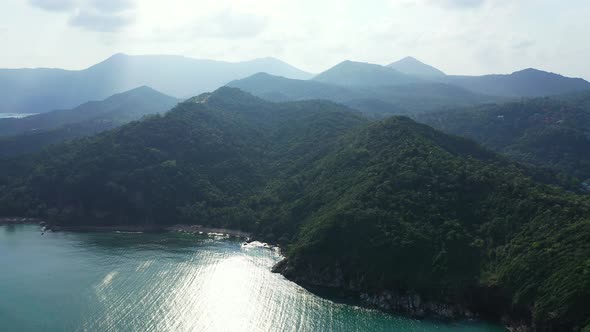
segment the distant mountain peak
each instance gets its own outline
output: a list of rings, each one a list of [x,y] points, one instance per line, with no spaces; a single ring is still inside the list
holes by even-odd
[[[347,74],[360,73],[375,73],[377,72],[393,74],[401,74],[396,71],[386,67],[376,64],[374,64],[349,60],[345,60],[332,67],[316,76],[315,80],[320,80],[322,77],[337,73]]]
[[[272,75],[266,72],[258,72],[244,79],[252,78],[253,79],[266,79],[276,77],[281,77],[279,76]]]
[[[411,62],[423,64],[423,63],[414,57],[410,56],[407,56],[396,62]]]
[[[573,93],[579,91],[590,90],[590,83],[581,78],[577,78],[567,77],[562,75],[533,68],[528,68],[508,74],[497,74],[478,76],[447,76],[447,82],[460,86],[474,92],[497,96],[512,97],[538,97],[549,96]]]
[[[558,74],[541,70],[534,68],[528,68],[514,72],[510,75],[516,75],[514,76],[521,75],[529,75],[546,76],[550,76],[563,77],[563,76]]]
[[[267,102],[247,92],[235,87],[223,86],[212,92],[204,93],[189,99],[185,102],[192,103],[205,104],[210,106],[229,105],[241,104],[245,105],[256,104],[265,104]]]
[[[402,73],[409,75],[424,77],[439,77],[446,76],[446,74],[438,69],[434,67],[424,63],[413,57],[407,56],[402,59],[392,63],[387,66],[388,67],[396,70]]]
[[[119,52],[120,53],[116,53],[109,57],[110,58],[116,58],[129,57],[129,55],[125,53]]]
[[[259,98],[247,92],[235,87],[226,86],[222,86],[211,93],[211,97],[218,98],[222,98],[226,99],[231,100],[231,99],[242,100],[246,99],[252,101],[254,100],[258,102],[265,102]]]
[[[345,60],[332,67],[333,68],[349,66],[366,67],[382,67],[382,66],[375,64],[368,63],[364,62],[349,60]]]
[[[415,83],[421,80],[407,75],[391,68],[375,64],[345,60],[331,68],[314,77],[315,81],[345,86],[391,86],[395,85]]]
[[[179,100],[175,98],[170,96],[169,96],[150,87],[145,85],[143,85],[127,91],[115,94],[105,99],[104,101],[113,101],[127,99],[132,99],[137,100],[146,99],[150,100],[152,99],[163,100],[167,100],[168,102],[172,102],[172,100]]]
[[[128,92],[134,91],[145,92],[159,92],[152,88],[146,85],[143,85],[136,88],[129,90]]]
[[[265,57],[256,58],[250,61],[272,62],[276,62],[285,63],[285,62],[277,58],[269,56]]]

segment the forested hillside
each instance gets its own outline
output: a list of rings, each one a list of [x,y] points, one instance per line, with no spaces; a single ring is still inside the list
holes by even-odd
[[[374,305],[420,315],[439,314],[444,307],[450,316],[463,314],[464,306],[498,319],[503,316],[526,320],[529,312],[540,328],[568,329],[588,325],[589,309],[583,309],[590,298],[587,259],[590,249],[586,240],[590,234],[590,203],[588,199],[533,183],[521,169],[494,156],[469,141],[444,135],[404,118],[393,118],[369,126],[348,136],[335,151],[300,173],[292,180],[314,184],[305,188],[301,198],[293,201],[291,211],[299,211],[290,222],[304,221],[287,254],[287,261],[276,269],[290,278],[304,284],[345,288],[366,293],[365,298]]]
[[[474,139],[482,144],[515,160],[560,171],[583,180],[590,178],[590,93],[583,93],[561,97],[529,99],[499,105],[493,104],[461,109],[455,109],[416,116],[417,120],[446,132]]]
[[[85,136],[89,136],[102,131],[114,128],[123,124],[139,119],[144,116],[166,111],[173,107],[178,101],[177,99],[160,93],[148,87],[141,87],[123,93],[112,96],[104,100],[87,102],[73,109],[48,112],[22,118],[0,119],[0,156],[9,156],[37,151],[45,146]]]
[[[551,96],[582,91],[590,89],[590,82],[580,78],[575,78],[565,77],[561,75],[532,68],[530,68],[507,74],[500,74],[476,76],[465,76],[457,75],[444,77],[442,81],[464,88],[476,93],[483,93],[491,95],[510,97],[538,97]]]
[[[468,317],[468,311],[513,325],[524,324],[542,328],[577,329],[590,325],[590,270],[587,259],[590,255],[590,199],[533,182],[526,170],[464,138],[450,136],[401,116],[371,123],[356,111],[325,101],[270,103],[233,88],[225,88],[187,100],[164,115],[156,115],[98,135],[51,148],[36,156],[0,162],[0,214],[39,216],[61,224],[123,224],[160,225],[185,223],[238,228],[254,232],[258,238],[282,244],[287,259],[275,269],[301,284],[350,290],[362,300],[384,309],[447,318]]]

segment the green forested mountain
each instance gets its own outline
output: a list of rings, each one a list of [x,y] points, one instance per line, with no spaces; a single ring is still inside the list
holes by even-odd
[[[91,101],[69,110],[58,110],[22,118],[0,119],[0,156],[8,156],[36,151],[47,145],[94,134],[98,132],[114,128],[128,122],[139,119],[143,116],[167,111],[177,103],[177,99],[160,93],[148,87],[140,87],[133,90],[112,96],[102,101]]]
[[[243,79],[230,82],[227,86],[231,87],[235,87],[253,94],[264,99],[277,102],[303,100],[322,99],[336,101],[344,101],[351,96],[356,97],[355,92],[351,89],[326,83],[319,82],[312,80],[304,80],[290,79],[265,73],[259,73]]]
[[[137,55],[116,54],[104,61],[82,70],[68,70],[43,68],[33,69],[0,69],[0,113],[40,113],[58,109],[70,109],[90,100],[100,100],[112,95],[133,89],[140,86],[149,86],[168,95],[180,98],[186,98],[201,93],[213,90],[233,80],[244,78],[262,71],[281,76],[300,79],[310,79],[311,75],[277,59],[271,58],[264,58],[241,62],[230,62],[195,59],[181,56],[167,55]]]
[[[391,86],[418,83],[422,81],[419,78],[404,74],[391,68],[379,65],[359,62],[345,61],[319,74],[312,79],[315,81],[336,85],[347,86]]]
[[[587,259],[590,253],[587,240],[590,235],[590,200],[535,184],[521,170],[463,139],[447,136],[404,118],[392,118],[368,126],[347,136],[335,151],[300,173],[294,181],[314,184],[304,189],[301,198],[292,201],[291,210],[300,212],[290,218],[304,221],[287,254],[287,261],[277,269],[293,280],[316,285],[328,285],[379,294],[386,298],[392,294],[408,294],[411,302],[412,294],[419,293],[423,302],[435,300],[462,303],[493,316],[531,312],[539,326],[565,329],[588,324],[589,309],[583,309],[590,298]],[[405,306],[394,301],[384,303],[398,309],[413,312],[413,305]],[[394,290],[387,294],[383,289]]]
[[[136,119],[144,115],[151,114],[167,110],[174,106],[179,100],[163,94],[148,87],[144,86],[132,90],[111,96],[104,100],[100,101],[90,101],[82,104],[72,109],[64,110],[58,110],[34,115],[22,118],[14,118],[0,119],[0,136],[10,136],[38,131],[43,131],[58,128],[69,124],[92,120],[103,117],[113,118],[114,122],[128,122]]]
[[[385,309],[449,317],[464,317],[466,309],[494,319],[506,318],[512,325],[521,322],[543,328],[579,329],[590,324],[590,269],[588,265],[590,229],[590,199],[533,182],[523,168],[463,138],[449,136],[402,116],[371,123],[349,108],[322,101],[270,103],[229,87],[187,100],[165,115],[156,115],[98,135],[51,148],[33,157],[0,161],[0,215],[28,215],[46,217],[63,224],[172,224],[181,222],[239,228],[252,231],[260,238],[283,244],[287,260],[275,268],[287,277],[309,286],[327,286],[364,294],[361,299]]]
[[[584,180],[590,178],[590,93],[583,93],[564,97],[529,99],[497,105],[493,104],[455,110],[450,110],[418,115],[417,120],[449,133],[471,138],[490,148],[518,161],[557,170]]]
[[[372,117],[381,117],[394,114],[411,114],[431,111],[444,107],[458,107],[499,100],[499,98],[476,94],[460,88],[447,84],[432,82],[424,82],[408,84],[387,85],[364,85],[360,83],[348,86],[313,80],[296,80],[260,73],[244,79],[231,82],[227,86],[238,88],[270,101],[290,101],[320,99],[324,99],[344,104],[359,110]],[[387,80],[382,83],[387,84]]]
[[[34,214],[52,208],[62,222],[118,223],[177,222],[192,205],[202,203],[208,206],[204,211],[217,211],[232,206],[264,184],[274,166],[284,172],[313,156],[315,151],[330,143],[335,132],[346,130],[366,120],[344,107],[325,102],[309,102],[278,104],[269,103],[234,89],[224,88],[213,94],[206,94],[183,102],[166,115],[156,115],[139,122],[134,122],[112,131],[51,148],[38,155],[28,167],[20,167],[26,178],[9,177],[13,184],[25,191],[14,191],[4,197],[0,206],[5,208],[2,214],[22,213],[23,204]],[[291,157],[287,162],[273,156],[278,153]],[[305,123],[294,122],[295,116],[307,119]]]
[[[510,97],[536,97],[551,96],[582,91],[590,89],[590,83],[580,78],[573,78],[567,77],[557,74],[530,68],[507,75],[460,76],[445,76],[442,81],[464,88],[476,93],[482,93],[490,95]]]
[[[425,83],[438,84],[447,84],[458,90],[463,89],[478,95],[505,97],[538,97],[558,95],[590,90],[590,83],[580,78],[565,77],[561,75],[530,68],[507,75],[493,75],[473,76],[447,75],[435,68],[420,62],[414,58],[408,57],[387,66],[349,61],[345,61],[314,77],[313,80],[324,83],[348,87],[363,87],[367,88],[378,87],[410,86],[412,90]]]

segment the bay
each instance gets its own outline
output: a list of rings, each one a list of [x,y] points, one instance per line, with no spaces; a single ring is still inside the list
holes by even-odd
[[[317,296],[277,274],[270,273],[270,267],[282,258],[274,251],[259,247],[243,248],[239,241],[225,238],[172,233],[153,234],[105,233],[76,233],[62,232],[41,234],[38,225],[6,225],[0,227],[0,331],[264,331],[466,331],[487,332],[503,330],[500,326],[478,322],[448,323],[424,320],[417,320],[334,302]]]

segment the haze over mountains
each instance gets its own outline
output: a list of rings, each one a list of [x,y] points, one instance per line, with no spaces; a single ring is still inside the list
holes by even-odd
[[[568,78],[555,74],[532,70],[527,70],[507,75],[463,76],[450,76],[411,57],[407,57],[388,66],[383,66],[358,62],[345,61],[316,76],[310,80],[296,80],[260,74],[229,83],[228,86],[237,87],[265,99],[277,101],[316,99],[326,99],[342,103],[360,110],[369,115],[380,116],[395,114],[411,114],[427,112],[442,108],[467,106],[490,102],[498,102],[516,97],[542,96],[563,94],[590,89],[590,83],[580,79]]]
[[[215,89],[233,80],[243,78],[262,71],[291,78],[308,78],[312,75],[273,58],[265,58],[236,63],[208,60],[202,60],[170,55],[155,55],[135,56],[117,54],[102,62],[83,70],[75,71],[56,69],[0,69],[0,99],[4,102],[0,103],[0,113],[39,113],[57,109],[71,108],[90,100],[100,100],[116,94],[142,86],[148,86],[166,94],[179,98],[184,98]]]
[[[412,57],[409,56],[388,65],[387,67],[397,70],[399,72],[410,75],[427,78],[443,77],[447,75],[440,70],[436,68],[422,62]]]
[[[462,88],[442,83],[432,82],[424,82],[408,84],[397,84],[398,73],[389,76],[391,70],[385,69],[387,75],[379,75],[383,82],[387,82],[391,79],[392,84],[374,85],[369,84],[365,85],[358,81],[355,74],[346,84],[336,84],[337,80],[335,73],[330,73],[319,80],[297,80],[263,74],[258,74],[241,80],[230,82],[227,86],[236,87],[262,98],[272,101],[290,101],[314,99],[324,99],[345,104],[359,110],[368,115],[379,117],[395,114],[410,114],[424,112],[447,106],[465,106],[501,100],[501,98],[477,94]],[[355,80],[359,84],[352,84]],[[359,66],[364,67],[364,63]]]
[[[526,96],[530,97],[562,94],[590,89],[590,83],[582,79],[570,78],[551,73],[529,69],[505,75],[463,76],[446,75],[441,71],[410,56],[386,66],[349,61],[345,61],[315,76],[274,58],[265,58],[235,63],[207,60],[199,60],[179,56],[157,55],[133,56],[117,54],[108,59],[85,70],[75,71],[56,69],[0,69],[0,113],[38,113],[58,109],[72,108],[89,100],[98,100],[144,85],[178,98],[184,98],[215,89],[228,83],[270,100],[296,100],[314,98],[323,98],[364,108],[364,104],[382,104],[380,113],[391,114],[393,109],[408,113],[427,111],[436,106],[463,106],[509,98]],[[278,78],[271,79],[257,73],[266,73]],[[327,84],[320,87],[317,83]]]
[[[530,68],[507,75],[462,76],[447,76],[444,81],[451,84],[463,87],[472,91],[493,95],[511,97],[518,97],[522,96],[531,97],[550,96],[582,91],[590,89],[590,83],[580,78],[571,78],[562,76],[558,74],[546,72],[539,70]]]
[[[380,65],[349,61],[345,61],[319,74],[312,79],[315,81],[342,86],[357,87],[390,86],[413,84],[418,83],[422,81],[413,76],[404,74],[396,70],[386,67]]]
[[[178,99],[163,94],[144,86],[122,93],[114,95],[102,101],[90,101],[72,109],[64,110],[57,110],[21,118],[0,119],[0,157],[10,156],[37,151],[45,146],[98,133],[141,118],[147,115],[165,112],[178,103]]]

